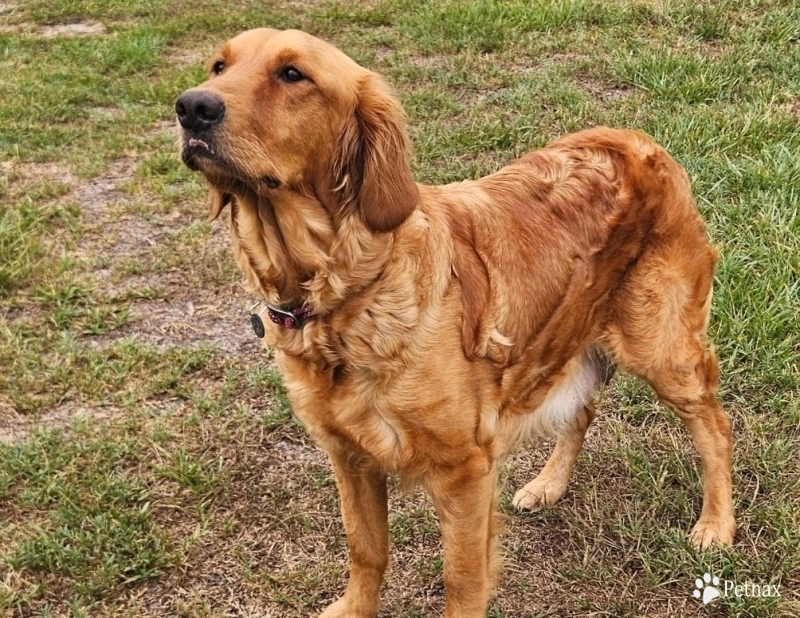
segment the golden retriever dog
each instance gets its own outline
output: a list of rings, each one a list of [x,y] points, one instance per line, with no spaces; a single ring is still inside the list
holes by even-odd
[[[690,536],[696,547],[732,543],[736,527],[731,496],[731,425],[717,398],[718,364],[706,336],[717,252],[709,244],[684,171],[661,147],[639,132],[599,128],[568,135],[484,178],[442,186],[416,184],[409,168],[409,144],[403,111],[385,81],[329,44],[301,32],[257,28],[227,41],[210,61],[207,81],[176,99],[183,161],[204,175],[211,189],[211,218],[229,206],[232,252],[252,294],[264,303],[266,342],[273,348],[297,417],[329,456],[337,482],[350,556],[350,577],[343,595],[321,614],[326,617],[368,618],[378,612],[379,591],[388,562],[387,474],[425,487],[432,497],[442,531],[447,618],[484,617],[498,576],[498,470],[510,448],[532,434],[556,437],[555,450],[541,473],[516,493],[512,503],[523,510],[555,503],[563,494],[593,415],[592,399],[618,366],[645,380],[684,422],[702,459],[703,508]]]

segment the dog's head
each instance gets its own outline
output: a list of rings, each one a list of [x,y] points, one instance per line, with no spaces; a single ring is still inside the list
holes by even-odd
[[[279,191],[293,191],[315,196],[334,218],[355,208],[371,231],[388,232],[402,223],[414,209],[419,195],[408,165],[408,142],[402,109],[379,76],[361,67],[333,46],[303,32],[259,29],[246,32],[225,43],[209,62],[207,81],[183,93],[175,103],[181,130],[182,159],[192,169],[202,171],[212,187],[212,218],[237,194],[248,192],[270,199]]]

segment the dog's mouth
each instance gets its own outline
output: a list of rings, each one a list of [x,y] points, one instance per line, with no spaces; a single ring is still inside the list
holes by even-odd
[[[209,143],[204,140],[192,137],[188,141],[186,146],[190,149],[196,149],[200,151],[206,151],[213,156],[215,154],[214,150]]]
[[[181,156],[184,163],[193,171],[199,171],[204,174],[210,179],[232,181],[246,184],[256,191],[263,189],[277,189],[282,183],[278,178],[269,175],[250,177],[241,171],[239,167],[225,155],[223,150],[211,140],[188,135],[184,135]]]
[[[182,159],[187,166],[194,171],[201,170],[202,163],[205,161],[214,162],[218,162],[218,153],[211,141],[194,137],[185,136],[183,142],[182,155]]]

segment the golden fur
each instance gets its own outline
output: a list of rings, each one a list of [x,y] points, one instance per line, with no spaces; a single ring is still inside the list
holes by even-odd
[[[617,365],[646,380],[685,423],[701,456],[704,485],[703,511],[690,536],[696,545],[731,544],[736,529],[731,498],[731,428],[717,399],[718,365],[706,337],[716,252],[709,244],[684,172],[665,151],[640,132],[597,128],[569,135],[487,177],[444,186],[416,185],[408,166],[408,142],[402,110],[382,79],[321,40],[299,32],[262,29],[247,32],[226,43],[212,60],[208,81],[179,98],[184,161],[204,174],[211,187],[213,217],[230,204],[232,250],[253,294],[276,305],[308,304],[317,314],[294,331],[267,323],[267,343],[274,348],[295,412],[316,442],[329,454],[337,481],[352,570],[345,594],[321,615],[325,617],[374,617],[388,556],[386,477],[389,473],[423,485],[431,493],[442,528],[447,618],[484,617],[497,574],[495,510],[498,468],[510,447],[536,432],[557,436],[555,451],[540,475],[514,495],[519,509],[554,503],[562,494],[593,415],[591,400]],[[217,110],[200,109],[197,99]]]

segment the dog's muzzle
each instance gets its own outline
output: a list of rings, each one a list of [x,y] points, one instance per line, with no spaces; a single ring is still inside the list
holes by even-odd
[[[188,132],[198,135],[221,123],[225,114],[225,103],[218,95],[205,90],[191,89],[185,92],[176,100],[175,108],[179,123]]]

